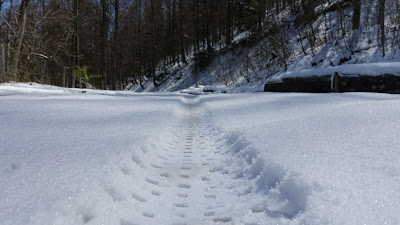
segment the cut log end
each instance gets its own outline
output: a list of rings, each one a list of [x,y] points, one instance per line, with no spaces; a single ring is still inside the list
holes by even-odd
[[[333,79],[333,91],[337,93],[343,92],[341,90],[341,86],[340,77],[337,71],[336,73],[335,71]]]

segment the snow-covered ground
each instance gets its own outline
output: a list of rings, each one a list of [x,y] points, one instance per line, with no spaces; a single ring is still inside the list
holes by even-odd
[[[400,220],[400,95],[365,93],[323,94],[279,93],[211,94],[197,96],[177,93],[161,94],[135,94],[131,92],[82,91],[39,85],[0,85],[0,224],[244,224],[397,224]]]

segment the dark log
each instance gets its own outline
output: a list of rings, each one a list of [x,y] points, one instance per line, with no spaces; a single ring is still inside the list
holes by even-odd
[[[339,75],[340,81],[338,87],[341,92],[368,92],[391,93],[395,93],[400,94],[400,76],[396,76],[387,74],[379,76],[355,75],[349,75]]]
[[[274,82],[269,82],[264,85],[264,92],[269,92],[267,91],[274,92],[284,92],[287,90],[284,90],[283,85],[283,84],[284,83],[280,82],[272,81]]]
[[[264,91],[281,92],[300,92],[323,93],[332,92],[331,83],[331,75],[326,75],[324,76],[318,76],[302,77],[284,78],[281,83],[272,82],[268,82],[264,87]]]
[[[323,76],[315,76],[305,77],[287,78],[283,79],[284,87],[286,89],[290,90],[290,92],[301,92],[322,93],[332,92],[331,85],[331,75],[327,75]]]
[[[280,82],[268,82],[264,87],[264,91],[279,92],[304,92],[317,93],[340,92],[372,92],[400,94],[400,76],[397,76],[389,74],[385,74],[378,76],[373,76],[354,74],[342,74],[335,72],[332,79],[331,75],[319,76],[301,77],[285,78]]]

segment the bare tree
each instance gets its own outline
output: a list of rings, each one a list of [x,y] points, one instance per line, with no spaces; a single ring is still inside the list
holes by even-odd
[[[77,66],[79,66],[79,35],[78,31],[79,31],[78,27],[79,7],[79,0],[73,0],[73,27],[74,31],[73,36],[73,73],[72,84],[72,88],[75,88],[76,77],[77,73]],[[80,78],[80,88],[81,86],[81,76]]]
[[[385,16],[385,0],[379,0],[379,13],[378,18],[380,30],[380,43],[382,51],[382,55],[384,58],[385,54],[385,26],[384,22]]]
[[[352,0],[353,9],[352,26],[352,30],[355,30],[359,28],[360,24],[361,6],[361,0]]]
[[[101,0],[102,13],[101,32],[101,47],[100,45],[101,51],[101,57],[100,62],[101,60],[100,69],[100,75],[106,77],[107,59],[107,43],[108,39],[109,23],[109,4],[108,0]]]
[[[28,7],[30,0],[22,0],[20,7],[20,9],[18,21],[18,28],[17,35],[15,39],[12,57],[11,58],[11,70],[10,68],[11,75],[16,75],[18,72],[18,67],[20,54],[22,43],[24,37],[26,21],[26,16]]]
[[[180,26],[180,45],[182,61],[185,65],[187,62],[186,63],[185,49],[185,34],[184,19],[184,15],[183,0],[179,0],[179,4]]]
[[[13,4],[13,0],[10,0],[10,4],[8,12],[7,21],[8,19],[7,30],[7,38],[6,43],[7,47],[6,56],[7,60],[6,65],[6,69],[9,76],[11,75],[9,69],[10,71],[9,65],[10,67],[10,58],[11,40],[11,26],[12,14]]]
[[[113,48],[113,57],[112,72],[112,76],[111,89],[116,90],[116,79],[118,67],[117,65],[118,63],[118,56],[119,52],[118,48],[119,34],[119,10],[120,6],[119,4],[119,0],[115,0],[114,5],[114,31],[113,35],[114,39]]]
[[[225,35],[226,39],[225,41],[226,45],[230,45],[232,39],[231,35],[232,21],[232,0],[227,0],[227,9],[226,24]]]
[[[5,69],[5,56],[4,45],[2,42],[0,45],[0,68],[1,66],[0,71],[0,81],[2,81],[6,78]]]

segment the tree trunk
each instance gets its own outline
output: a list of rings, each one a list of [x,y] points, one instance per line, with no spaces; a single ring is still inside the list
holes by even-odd
[[[211,47],[210,28],[210,7],[207,2],[208,1],[204,0],[204,15],[205,15],[204,19],[205,27],[205,31],[207,46],[207,51],[210,52],[211,52],[212,46]]]
[[[301,49],[305,56],[307,55],[305,48],[303,44],[303,39],[301,34],[300,29],[297,29],[299,37],[299,41],[300,43]]]
[[[196,44],[197,52],[200,52],[200,34],[201,30],[200,17],[201,17],[200,12],[200,4],[199,0],[197,0],[196,3],[196,12],[197,10],[196,15],[197,13],[196,22],[196,27],[197,25],[196,32]]]
[[[11,30],[10,23],[11,25],[11,20],[13,5],[13,0],[10,0],[10,6],[9,6],[7,22],[8,23],[7,27],[7,31],[6,50],[6,72],[9,80],[10,78],[11,80],[10,65],[10,58],[11,40]]]
[[[278,15],[280,11],[279,2],[279,0],[275,0],[275,5],[276,15]]]
[[[4,45],[5,44],[1,43],[0,48],[0,55],[1,53],[0,64],[1,68],[0,69],[0,81],[4,81],[6,77],[5,72],[5,56]]]
[[[181,51],[182,61],[185,65],[187,62],[186,63],[185,49],[185,35],[183,21],[184,21],[183,4],[183,0],[179,0],[179,4],[180,20],[180,45]]]
[[[361,0],[352,0],[353,10],[352,25],[352,30],[355,30],[359,28],[360,26],[360,22],[361,4]]]
[[[378,16],[380,31],[380,40],[382,52],[382,55],[384,58],[385,54],[385,36],[384,29],[385,27],[384,22],[385,4],[385,0],[379,0],[379,16]]]
[[[232,0],[226,0],[228,1],[227,8],[226,25],[226,31],[225,36],[226,34],[226,39],[225,41],[227,46],[231,44],[231,38],[232,16]]]
[[[40,80],[41,84],[43,84],[45,83],[45,76],[46,66],[46,62],[44,62],[41,66],[41,82]]]
[[[73,43],[73,67],[72,88],[75,88],[76,77],[77,71],[77,67],[79,64],[79,41],[78,26],[79,6],[79,0],[74,0],[73,3],[73,5],[74,16],[73,23],[74,30]]]
[[[20,53],[22,45],[23,37],[24,37],[26,21],[26,17],[28,6],[30,0],[22,0],[20,8],[20,12],[18,22],[18,28],[17,35],[15,41],[13,52],[11,59],[11,74],[14,75],[18,73],[18,68]]]
[[[63,70],[63,87],[66,87],[66,67],[64,67]]]
[[[345,35],[345,30],[344,19],[343,10],[340,6],[340,4],[338,4],[339,10],[338,8],[339,20],[341,30],[342,36],[343,38]]]
[[[224,21],[223,19],[225,15],[224,14],[224,10],[223,12],[224,6],[224,2],[222,1],[218,1],[219,5],[218,4],[219,8],[218,12],[219,30],[218,28],[219,35],[218,33],[219,37],[220,49],[222,49],[223,40],[224,32],[225,29],[223,29],[225,26]]]
[[[266,8],[266,4],[267,4],[266,0],[261,0],[259,1],[258,18],[258,26],[257,28],[259,31],[262,30],[262,26],[264,21]]]
[[[315,56],[314,52],[315,44],[316,36],[315,38],[316,34],[315,36],[315,31],[314,31],[312,22],[310,21],[308,24],[310,28],[311,37],[309,37],[309,42],[312,55]]]
[[[154,0],[150,0],[151,16],[150,24],[151,40],[151,50],[152,50],[150,54],[151,54],[150,66],[149,66],[151,73],[151,75],[153,79],[153,83],[156,88],[158,85],[156,81],[155,72],[155,56],[156,52],[155,43],[155,29],[154,10]]]
[[[141,88],[144,89],[143,83],[142,70],[142,54],[141,37],[141,8],[142,10],[141,4],[141,0],[139,0],[138,11],[138,47],[137,46],[138,52],[138,57],[139,65],[138,67],[139,81]]]
[[[107,58],[107,41],[109,25],[108,10],[108,0],[101,0],[102,12],[101,34],[101,51],[100,70],[100,75],[106,79]]]
[[[119,19],[119,0],[115,0],[114,10],[115,14],[114,27],[114,36],[113,55],[113,59],[112,78],[112,83],[111,88],[114,90],[116,90],[116,77],[117,73],[118,55],[118,45]]]
[[[175,47],[175,36],[176,28],[175,30],[176,24],[176,0],[173,0],[172,4],[172,38],[171,42],[172,46],[171,48],[172,52],[172,57],[173,61],[172,62],[173,64],[178,61],[176,60]]]

